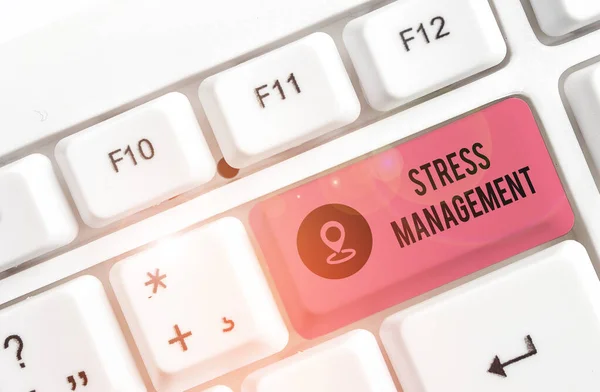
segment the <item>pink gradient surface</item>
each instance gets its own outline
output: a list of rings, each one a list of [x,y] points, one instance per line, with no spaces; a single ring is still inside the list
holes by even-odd
[[[250,214],[250,222],[294,327],[305,338],[315,338],[372,314],[565,234],[572,228],[574,217],[568,201],[530,109],[523,100],[510,98],[431,132],[257,204]],[[372,246],[366,263],[348,277],[331,279],[312,272],[300,256],[298,249],[298,231],[303,221],[315,208],[332,203],[345,205],[357,211],[365,218],[372,235]],[[413,214],[445,200],[449,205],[454,196],[514,172],[524,167],[529,167],[528,174],[535,190],[527,186],[521,174],[526,197],[513,198],[505,182],[506,195],[512,202],[475,218],[471,209],[469,220],[423,235],[421,240],[401,247],[391,224]],[[467,177],[442,186],[439,176],[433,176],[438,186],[436,191],[428,182],[425,195],[419,195],[414,191],[420,187],[409,179],[408,170],[419,169],[418,179],[425,183],[426,173],[419,167],[465,148],[471,149],[476,142],[483,146],[478,150],[489,159],[489,167],[470,175],[465,170],[473,167],[458,158],[454,160],[461,166],[456,170]],[[307,251],[315,257],[310,263],[326,263],[327,254],[335,251],[316,239]],[[362,250],[366,245],[347,226],[342,248]],[[485,161],[471,154],[466,156],[476,164],[485,165]],[[332,220],[331,216],[322,218],[323,224]],[[481,203],[475,210],[483,211]]]

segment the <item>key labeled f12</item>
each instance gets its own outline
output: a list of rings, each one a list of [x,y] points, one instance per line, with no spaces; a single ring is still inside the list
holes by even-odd
[[[363,90],[370,105],[376,110],[386,111],[405,104],[479,73],[501,63],[506,56],[507,48],[504,39],[487,0],[407,0],[396,2],[353,20],[344,29],[343,38],[358,75]]]
[[[450,35],[450,31],[446,29],[446,22],[443,16],[436,16],[430,20],[429,24],[432,28],[428,34],[428,25],[421,22],[415,30],[411,27],[403,30],[399,33],[402,41],[407,52],[410,52],[411,48],[410,42],[416,39],[421,39],[427,44],[433,43],[432,40],[439,40]],[[432,34],[434,27],[436,32]],[[432,38],[429,37],[431,33]]]

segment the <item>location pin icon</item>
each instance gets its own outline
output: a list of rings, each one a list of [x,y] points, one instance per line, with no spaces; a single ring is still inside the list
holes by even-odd
[[[320,231],[320,236],[323,242],[336,253],[340,253],[342,249],[344,243],[345,235],[345,230],[342,224],[336,221],[329,221],[323,225]],[[327,231],[331,228],[335,228],[339,230],[340,236],[338,240],[334,241],[329,240],[327,236]]]

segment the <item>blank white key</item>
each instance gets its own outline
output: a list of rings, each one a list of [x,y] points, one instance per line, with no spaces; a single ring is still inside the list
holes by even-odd
[[[56,157],[76,204],[85,223],[92,227],[101,227],[173,197],[211,180],[216,173],[216,166],[189,102],[185,96],[179,93],[171,93],[60,141],[56,147]]]
[[[145,387],[139,375],[100,281],[90,276],[84,276],[10,307],[0,312],[0,368],[2,372],[0,379],[0,391],[12,392],[47,391],[118,392],[146,392]]]
[[[597,368],[600,361],[600,283],[584,247],[575,241],[565,241],[514,264],[386,319],[381,328],[382,339],[405,392],[446,392],[450,391],[471,392],[529,392],[533,391],[556,392],[583,392],[600,390],[600,373]]]
[[[399,1],[351,21],[344,30],[344,40],[360,79],[361,84],[370,105],[377,110],[385,111],[407,103],[499,64],[505,58],[507,48],[488,1],[479,0],[407,0]]]
[[[530,0],[541,29],[548,35],[558,37],[574,31],[600,20],[600,3],[596,0]]]
[[[212,223],[163,242],[152,248],[117,263],[111,272],[111,281],[156,389],[160,392],[179,392],[194,387],[221,375],[280,351],[287,344],[288,334],[263,275],[243,224],[235,218],[223,218]]]
[[[397,392],[374,336],[370,332],[363,330],[355,330],[262,369],[252,374],[243,382],[242,392],[339,392]]]
[[[13,267],[65,245],[73,241],[78,234],[78,225],[58,182],[49,159],[39,154],[34,154],[1,168],[0,169],[0,271]]]
[[[565,83],[565,92],[585,141],[587,147],[590,152],[595,168],[600,171],[600,129],[597,124],[600,124],[600,64],[595,64],[569,75]]]
[[[241,168],[252,164],[352,122],[357,118],[360,112],[360,104],[353,88],[332,38],[324,33],[315,33],[300,40],[206,79],[200,86],[199,95],[224,156],[230,165]]]

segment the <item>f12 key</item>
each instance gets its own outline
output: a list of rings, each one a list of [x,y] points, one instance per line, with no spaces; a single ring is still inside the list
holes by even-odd
[[[507,47],[487,0],[405,0],[396,2],[351,21],[344,30],[344,39],[369,104],[377,110],[386,111],[405,104],[497,65],[506,57]]]

